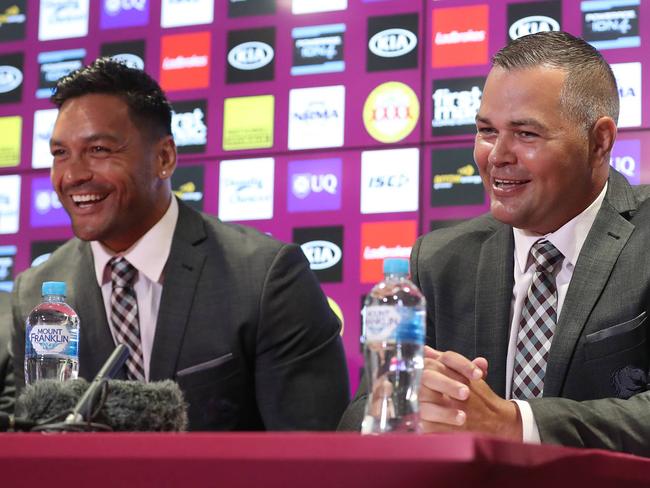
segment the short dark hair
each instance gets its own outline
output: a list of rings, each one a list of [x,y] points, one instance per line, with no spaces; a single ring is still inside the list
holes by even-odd
[[[131,116],[138,126],[148,128],[151,134],[158,137],[165,135],[172,135],[171,126],[172,108],[164,93],[156,81],[144,71],[129,67],[123,63],[103,56],[87,66],[79,69],[57,80],[56,90],[50,99],[59,109],[68,100],[90,94],[105,94],[119,96],[127,105]]]
[[[616,80],[610,66],[599,51],[582,39],[565,32],[540,32],[521,37],[513,41],[496,53],[492,59],[493,66],[509,70],[522,69],[543,66],[563,70],[567,75],[561,94],[561,104],[564,114],[578,122],[588,131],[601,116],[610,116],[616,123],[619,113],[619,99]]]

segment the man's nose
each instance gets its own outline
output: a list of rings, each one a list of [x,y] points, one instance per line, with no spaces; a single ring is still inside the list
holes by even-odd
[[[516,160],[512,147],[512,142],[509,136],[500,134],[496,139],[488,156],[488,163],[495,166],[501,166],[509,164],[513,164]]]
[[[67,184],[71,184],[75,185],[86,182],[92,179],[93,175],[92,171],[87,162],[82,156],[70,157],[70,159],[65,166],[64,178]]]

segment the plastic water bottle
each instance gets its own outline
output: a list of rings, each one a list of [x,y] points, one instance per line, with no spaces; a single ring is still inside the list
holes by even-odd
[[[424,362],[423,355],[425,328],[426,303],[422,294],[408,278],[408,259],[384,259],[384,280],[375,286],[366,298],[363,313],[363,332],[362,341],[364,345],[365,365],[369,391],[362,428],[362,434],[376,434],[394,432],[419,432],[419,417],[418,394]]]
[[[41,379],[54,379],[62,381],[78,378],[78,351],[79,319],[77,313],[65,302],[66,292],[66,283],[53,281],[42,283],[42,290],[43,302],[35,307],[29,315],[26,322],[25,351],[25,358],[24,367],[26,384],[31,384]]]

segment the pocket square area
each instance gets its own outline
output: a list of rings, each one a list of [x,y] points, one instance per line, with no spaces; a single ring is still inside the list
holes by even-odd
[[[613,372],[611,379],[615,390],[616,398],[627,399],[639,393],[648,389],[647,380],[647,372],[637,367],[627,365]]]

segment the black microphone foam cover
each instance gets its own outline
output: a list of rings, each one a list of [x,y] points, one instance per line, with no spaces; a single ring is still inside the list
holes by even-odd
[[[187,415],[187,407],[180,389],[176,383],[170,380],[146,383],[134,381],[109,380],[106,401],[93,421],[107,425],[115,431],[148,431],[159,432],[186,431],[188,422]],[[52,380],[42,380],[26,387],[16,401],[16,410],[19,415],[38,422],[44,421],[71,411],[88,387],[88,383],[84,378],[63,382]]]

